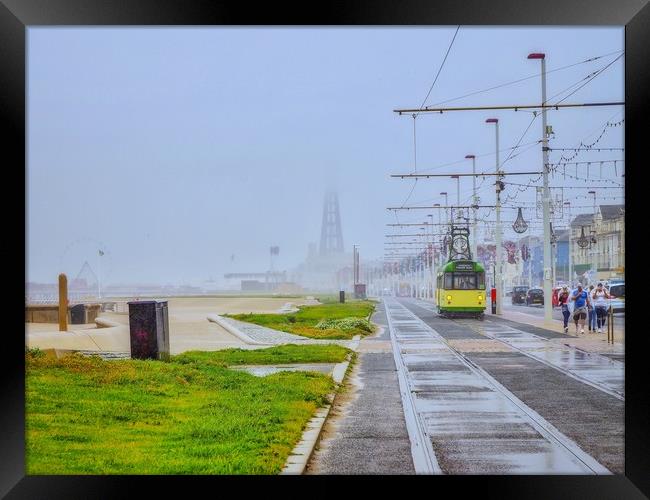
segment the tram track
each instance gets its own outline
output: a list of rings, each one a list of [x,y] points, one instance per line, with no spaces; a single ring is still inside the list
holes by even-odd
[[[466,319],[454,318],[444,318],[459,325],[470,329],[478,334],[507,346],[517,352],[556,370],[565,375],[597,389],[624,402],[625,400],[624,393],[597,381],[581,375],[573,371],[548,361],[520,347],[497,336],[489,334],[485,330],[485,326],[486,322],[467,318]],[[608,358],[597,353],[592,353],[563,343],[568,349],[574,349],[585,355],[598,360],[611,366],[615,366],[621,362]],[[535,338],[541,342],[548,343],[549,339],[540,336],[532,333],[522,331],[512,327],[502,325],[501,327]],[[413,305],[431,313],[436,314],[435,310],[418,304]],[[488,319],[487,324],[492,323]]]
[[[579,447],[576,443],[562,433],[536,412],[529,407],[483,369],[464,354],[452,346],[444,339],[443,342],[476,373],[488,380],[495,389],[528,416],[535,429],[547,439],[561,446],[569,453],[582,463],[594,474],[611,474],[611,472],[582,450]]]
[[[398,380],[407,429],[411,443],[411,451],[415,470],[417,474],[442,474],[442,471],[438,463],[425,427],[418,414],[413,393],[409,384],[407,376],[407,370],[402,358],[400,349],[393,334],[394,328],[391,320],[391,316],[388,312],[388,308],[386,306],[386,316],[390,333],[392,349],[397,370]]]
[[[603,384],[580,375],[570,370],[549,362],[538,356],[536,356],[528,351],[501,339],[477,328],[467,320],[456,320],[457,323],[470,328],[480,334],[486,337],[504,344],[512,348],[518,352],[550,367],[568,376],[597,389],[622,401],[625,401],[624,393],[621,393]],[[619,363],[621,362],[613,360],[603,356],[563,344],[572,349],[574,349],[590,357],[602,358],[606,362],[610,364]],[[549,340],[531,333],[527,334],[544,342],[549,342]]]
[[[414,463],[418,453],[418,462],[431,459],[430,453],[436,461],[428,468],[435,473],[443,473],[433,451],[432,440],[444,441],[449,439],[449,431],[446,427],[436,435],[436,426],[445,425],[436,422],[429,416],[429,427],[433,426],[433,432],[427,432],[427,420],[418,408],[417,382],[414,378],[414,372],[409,374],[408,363],[404,360],[405,352],[413,352],[417,347],[409,348],[407,342],[416,342],[416,340],[408,340],[408,332],[416,332],[417,338],[422,339],[426,336],[433,340],[439,353],[442,346],[475,377],[473,383],[485,383],[499,400],[507,401],[516,409],[517,419],[511,423],[513,428],[521,428],[528,424],[546,442],[545,453],[555,456],[562,455],[571,459],[563,458],[565,466],[573,467],[577,473],[596,474],[612,474],[609,470],[584,451],[574,442],[528,406],[467,356],[454,347],[434,329],[423,321],[419,316],[397,301],[387,301],[386,309],[395,359],[400,374],[400,387],[407,386],[403,394],[404,412],[414,415],[415,425],[408,429],[413,446]],[[507,444],[500,445],[496,439],[500,436],[503,443],[515,444],[520,450],[530,445],[531,449],[545,447],[532,443],[530,432],[516,440],[516,433],[512,436],[502,436],[502,430],[492,435],[488,435],[492,430],[485,431],[485,427],[498,420],[501,424],[513,415],[512,409],[502,415],[499,411],[492,414],[488,413],[481,417],[484,421],[476,420],[476,401],[469,402],[464,411],[472,417],[467,422],[476,429],[469,426],[464,431],[470,434],[478,432],[477,444],[480,450],[481,440],[492,442],[497,449],[501,446],[507,449]],[[441,406],[446,407],[450,392],[445,388]],[[476,463],[476,458],[472,456],[472,445],[468,449],[468,463]],[[451,359],[447,356],[446,360],[438,361],[439,366],[449,365]],[[494,454],[494,462],[501,461],[504,454]],[[505,473],[521,473],[517,466],[513,464],[512,470]],[[393,315],[401,315],[400,324],[396,324]],[[398,335],[406,338],[401,346],[397,339]],[[469,473],[484,472],[480,469],[473,470],[469,464]],[[416,355],[426,357],[427,348],[423,348],[422,353]],[[426,473],[427,467],[421,465],[418,471]],[[460,378],[467,377],[466,372],[458,371]],[[451,443],[450,449],[457,449],[456,444]],[[535,452],[527,451],[532,456]],[[448,411],[439,414],[444,416]],[[500,407],[505,403],[499,403]]]

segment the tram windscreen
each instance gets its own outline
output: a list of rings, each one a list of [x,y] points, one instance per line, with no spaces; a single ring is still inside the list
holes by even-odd
[[[485,289],[485,276],[484,272],[454,272],[452,273],[444,273],[444,288],[448,290],[454,289],[458,290],[469,289],[467,290]]]
[[[453,288],[462,290],[463,289],[477,289],[476,277],[476,273],[463,273],[453,272]]]

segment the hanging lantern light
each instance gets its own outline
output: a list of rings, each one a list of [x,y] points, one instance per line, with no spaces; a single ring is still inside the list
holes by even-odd
[[[523,233],[527,230],[528,226],[527,222],[523,219],[522,210],[520,206],[518,209],[518,214],[517,218],[513,224],[513,227],[512,225],[514,231],[519,234]]]
[[[578,238],[577,243],[580,248],[584,248],[588,247],[590,242],[589,241],[585,235],[584,228],[584,226],[581,226],[581,235],[579,239]]]

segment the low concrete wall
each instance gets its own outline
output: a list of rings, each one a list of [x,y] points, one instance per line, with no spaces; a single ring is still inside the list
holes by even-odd
[[[26,315],[25,322],[42,323],[58,323],[59,315],[59,309],[58,305],[27,305],[25,308]],[[70,308],[68,307],[67,318],[70,323]]]
[[[25,322],[40,323],[58,323],[59,317],[59,309],[58,305],[27,305],[25,308]],[[85,319],[84,323],[93,323],[101,311],[101,304],[85,304]],[[69,305],[67,309],[67,318],[68,324],[72,324],[71,319],[70,308],[73,307]]]

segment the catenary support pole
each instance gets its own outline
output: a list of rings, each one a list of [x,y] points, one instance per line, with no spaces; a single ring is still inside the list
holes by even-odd
[[[542,133],[543,173],[543,226],[544,230],[543,243],[543,279],[544,301],[544,318],[545,322],[552,322],[552,306],[551,295],[552,281],[551,261],[550,222],[550,194],[548,178],[548,131],[546,114],[547,108],[542,107]],[[542,106],[546,105],[546,63],[545,54],[541,53],[533,53],[528,55],[528,59],[540,59],[541,65]]]

